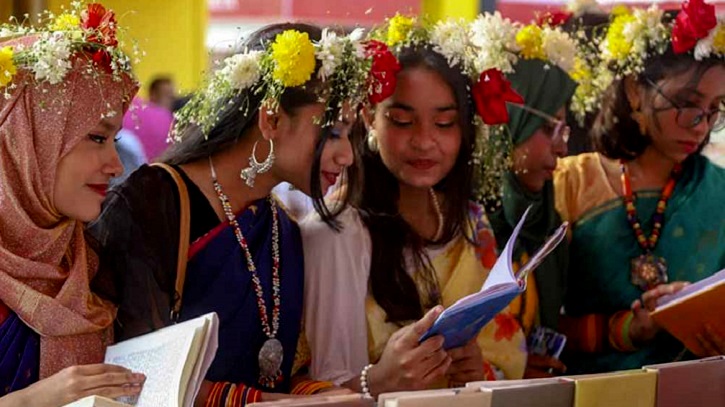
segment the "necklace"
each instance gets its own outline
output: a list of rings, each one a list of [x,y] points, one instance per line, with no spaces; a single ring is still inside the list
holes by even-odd
[[[668,201],[672,194],[682,169],[679,163],[674,165],[669,179],[663,189],[652,218],[653,228],[651,235],[647,237],[642,229],[640,220],[637,214],[635,204],[635,196],[632,190],[631,181],[624,162],[621,162],[621,174],[623,197],[628,222],[633,230],[639,246],[644,253],[631,260],[631,282],[644,291],[650,290],[658,285],[668,281],[667,264],[664,258],[653,253],[658,241],[664,221],[664,214]]]
[[[279,327],[280,303],[280,260],[278,215],[276,202],[272,197],[268,198],[271,207],[272,215],[272,296],[273,300],[272,313],[272,321],[270,325],[261,282],[257,273],[257,269],[247,244],[247,242],[235,217],[229,200],[218,181],[211,157],[209,157],[209,161],[213,186],[222,205],[226,218],[233,229],[238,242],[245,256],[248,269],[252,276],[251,280],[256,294],[258,309],[263,331],[267,338],[260,350],[258,356],[260,375],[259,383],[264,386],[273,389],[282,379],[281,367],[283,359],[283,347],[281,343],[276,337]]]
[[[439,201],[435,192],[433,188],[430,188],[429,191],[437,217],[438,223],[436,232],[432,240],[436,241],[440,239],[443,232],[444,217],[441,209]]]

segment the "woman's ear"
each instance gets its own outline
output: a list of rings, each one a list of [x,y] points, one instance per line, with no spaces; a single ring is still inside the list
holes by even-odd
[[[375,117],[375,111],[373,107],[366,105],[361,110],[361,114],[362,118],[366,131],[370,131],[373,126]]]
[[[258,126],[265,140],[274,140],[277,136],[279,129],[280,115],[279,110],[273,110],[270,108],[263,105],[259,108],[258,121]]]
[[[641,99],[641,88],[634,77],[630,75],[624,78],[624,88],[625,94],[632,110],[632,111],[636,112],[640,111],[642,106]]]

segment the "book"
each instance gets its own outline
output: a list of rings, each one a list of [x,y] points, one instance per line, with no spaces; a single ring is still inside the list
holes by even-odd
[[[719,314],[718,310],[725,309],[725,270],[721,270],[709,277],[695,283],[691,284],[674,294],[664,296],[659,299],[656,309],[651,314],[652,319],[684,344],[688,349],[696,354],[701,354],[705,353],[696,336],[704,332],[706,324],[710,324],[715,331],[725,335],[725,319]]]
[[[135,397],[124,397],[115,401],[96,396],[82,399],[66,406],[69,407],[118,407],[122,406],[151,407],[192,407],[202,382],[214,358],[218,345],[218,318],[215,312],[205,315],[109,346],[106,351],[105,363],[123,366],[133,371],[145,374],[146,378],[141,393]]]
[[[330,396],[326,396],[320,395],[298,398],[292,398],[276,401],[260,402],[249,404],[249,406],[260,407],[320,407],[325,406],[348,407],[374,407],[375,403],[373,399],[367,398],[360,394],[354,394]]]
[[[638,370],[627,371],[566,377],[565,379],[573,381],[575,385],[574,407],[655,407],[656,398],[657,372]]]
[[[572,381],[559,378],[547,378],[543,379],[519,380],[468,383],[467,387],[477,387],[486,399],[479,407],[505,407],[509,406],[526,407],[569,407],[573,405],[575,386]]]
[[[725,386],[721,385],[725,380],[725,356],[714,357],[691,361],[670,363],[657,365],[646,366],[642,369],[658,372],[657,392],[657,407],[678,407],[682,406],[719,407],[725,406]]]
[[[545,242],[542,246],[516,274],[513,269],[513,253],[516,240],[529,212],[529,207],[521,218],[479,292],[464,297],[442,312],[433,325],[420,339],[421,342],[435,335],[441,335],[445,338],[443,349],[449,349],[463,346],[476,336],[481,329],[509,304],[514,299],[526,289],[527,277],[564,238],[569,224],[565,221]]]
[[[477,389],[471,388],[457,388],[455,389],[447,389],[397,392],[383,394],[378,397],[378,407],[436,407],[448,405],[454,405],[457,407],[480,407],[485,398]]]

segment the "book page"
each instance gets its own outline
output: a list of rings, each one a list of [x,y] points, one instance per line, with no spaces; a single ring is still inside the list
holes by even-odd
[[[204,331],[199,333],[202,335],[201,342],[198,352],[198,358],[194,362],[193,370],[188,381],[189,385],[187,386],[184,399],[184,406],[188,407],[192,407],[196,396],[200,388],[202,382],[216,354],[218,347],[218,329],[219,321],[216,313],[212,313],[202,316],[207,322],[204,327]]]
[[[520,268],[517,274],[517,279],[525,285],[529,274],[538,267],[548,254],[550,253],[559,245],[566,235],[569,223],[564,221],[548,239],[544,243],[529,260],[524,266]]]
[[[518,284],[513,269],[513,253],[518,235],[526,219],[531,207],[529,207],[524,213],[513,231],[509,239],[490,272],[480,292],[484,292],[498,285],[505,285]]]
[[[662,296],[657,303],[657,310],[665,307],[669,304],[677,302],[679,300],[683,300],[705,289],[721,284],[725,281],[725,269],[716,273],[709,277],[689,285],[678,292],[674,294]]]

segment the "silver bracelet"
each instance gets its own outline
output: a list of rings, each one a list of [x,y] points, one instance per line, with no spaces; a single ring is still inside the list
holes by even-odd
[[[366,398],[371,399],[373,398],[370,392],[368,381],[368,375],[369,371],[373,366],[373,364],[369,364],[363,368],[360,377],[360,384],[363,396]]]

